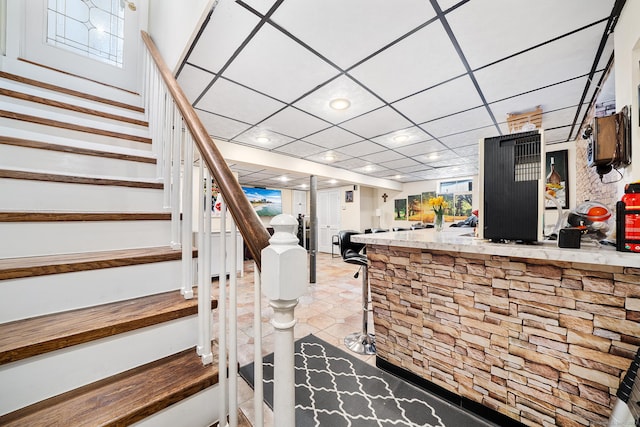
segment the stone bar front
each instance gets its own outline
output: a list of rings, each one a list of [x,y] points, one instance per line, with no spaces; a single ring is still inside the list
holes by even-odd
[[[640,344],[640,254],[623,254],[607,248],[560,249],[550,245],[530,246],[488,243],[446,232],[438,233],[432,229],[358,236],[353,239],[367,244],[367,250],[378,359],[460,396],[478,403],[527,425],[605,426],[616,398],[615,393]]]

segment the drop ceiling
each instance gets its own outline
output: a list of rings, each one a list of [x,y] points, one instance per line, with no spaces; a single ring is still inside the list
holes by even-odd
[[[478,166],[477,149],[479,138],[509,133],[507,115],[543,108],[542,125],[549,151],[555,144],[574,140],[613,56],[613,36],[611,32],[624,1],[604,0],[490,0],[405,0],[399,1],[377,0],[219,0],[198,32],[177,72],[178,81],[214,139],[257,149],[249,160],[230,162],[242,185],[285,188],[297,188],[309,182],[309,175],[289,166],[309,161],[360,174],[362,184],[368,178],[381,178],[402,183],[476,175]],[[286,156],[280,168],[264,167],[259,159],[263,150]],[[333,110],[328,103],[338,98],[349,99],[349,109]],[[330,185],[331,173],[318,177],[319,189]]]

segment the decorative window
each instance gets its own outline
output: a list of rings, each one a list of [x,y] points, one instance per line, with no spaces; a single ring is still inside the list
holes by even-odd
[[[47,43],[121,68],[123,67],[124,26],[124,10],[125,2],[118,0],[48,0],[47,13]]]

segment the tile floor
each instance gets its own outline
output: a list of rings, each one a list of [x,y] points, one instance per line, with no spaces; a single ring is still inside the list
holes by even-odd
[[[353,277],[357,270],[357,266],[345,263],[341,257],[334,257],[326,253],[318,253],[316,259],[316,283],[309,285],[307,292],[300,300],[295,310],[296,325],[294,331],[295,340],[311,333],[332,345],[345,349],[343,342],[344,337],[350,333],[360,331],[362,327],[362,287],[361,276],[357,278]],[[254,282],[253,261],[245,261],[243,277],[238,277],[238,359],[239,365],[243,366],[253,361],[254,348],[253,344]],[[262,297],[262,320],[263,356],[273,352],[273,327],[269,324],[273,311],[268,305],[267,299]],[[238,377],[239,402],[241,408],[251,422],[255,421],[255,415],[251,389],[242,379]],[[264,405],[265,426],[274,425],[271,411]],[[359,355],[353,354],[373,366],[375,362],[375,355]],[[217,297],[219,288],[218,281],[213,280],[213,294]],[[373,332],[373,324],[370,316],[369,329]],[[213,325],[217,324],[216,318]]]

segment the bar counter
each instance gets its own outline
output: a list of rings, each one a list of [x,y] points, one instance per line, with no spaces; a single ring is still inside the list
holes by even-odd
[[[489,412],[526,425],[605,426],[616,399],[615,393],[640,344],[640,254],[616,252],[613,247],[600,247],[583,242],[581,249],[559,249],[554,241],[532,245],[491,243],[474,237],[470,228],[451,228],[438,232],[432,229],[381,233],[353,236],[352,241],[366,244],[376,340],[378,364],[456,397],[464,407],[489,408]]]

